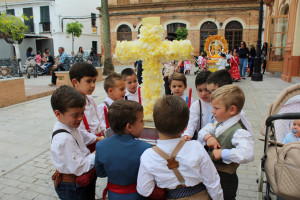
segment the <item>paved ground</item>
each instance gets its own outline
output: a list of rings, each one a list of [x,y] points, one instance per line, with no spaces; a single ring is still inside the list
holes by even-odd
[[[0,122],[1,126],[0,133],[0,199],[6,199],[10,200],[17,199],[57,199],[51,179],[54,169],[50,157],[49,146],[50,148],[49,139],[55,119],[50,106],[50,96],[45,97],[33,100],[0,109]],[[255,161],[249,164],[240,166],[238,170],[239,182],[238,199],[256,199],[257,195],[257,186],[256,181],[258,169],[263,151],[263,143],[257,139],[260,135],[259,131],[269,105],[278,95],[283,89],[291,85],[280,80],[279,76],[266,74],[263,82],[254,82],[249,79],[237,83],[244,91],[246,95],[246,103],[244,109],[253,127],[255,134]],[[41,90],[41,88],[47,88],[47,84],[51,81],[49,76],[24,81],[27,87],[33,90]],[[97,103],[101,103],[104,99],[106,95],[103,89],[103,81],[97,83],[95,91],[93,95]],[[99,198],[104,186],[106,183],[106,179],[98,179],[97,184],[97,197]],[[188,76],[188,87],[194,88],[194,84],[195,74]],[[115,68],[117,72],[124,68],[119,66]],[[197,95],[194,89],[193,98],[197,99]]]

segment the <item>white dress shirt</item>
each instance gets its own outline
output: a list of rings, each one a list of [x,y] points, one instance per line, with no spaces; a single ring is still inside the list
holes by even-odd
[[[106,129],[106,125],[104,113],[104,106],[106,107],[105,103],[100,104],[97,108],[98,108],[98,111],[100,115],[101,123],[101,127],[105,127]],[[114,102],[111,98],[107,97],[106,96],[105,102],[107,102],[110,107],[113,102]],[[110,108],[107,108],[107,112],[108,110]]]
[[[125,98],[126,96],[128,101],[129,100],[135,101],[139,103],[139,99],[138,88],[140,86],[138,86],[135,93],[134,94],[127,90],[127,89],[126,87],[126,91]]]
[[[77,177],[91,170],[94,166],[95,154],[91,154],[84,143],[83,139],[76,128],[71,128],[62,123],[57,121],[53,128],[53,132],[60,129],[64,129],[70,133],[63,132],[56,134],[53,138],[51,144],[51,158],[53,163],[55,167],[60,173],[69,174],[75,174]],[[52,139],[52,134],[51,137]]]
[[[225,59],[220,58],[217,64],[216,62],[216,64],[218,67],[219,65],[218,70],[226,69],[224,68],[229,65],[227,62],[227,60]]]
[[[189,100],[189,97],[188,97],[184,94],[180,96],[186,103],[187,97]],[[194,101],[194,100],[192,97],[191,101],[191,105]],[[188,102],[187,101],[187,103],[188,103]]]
[[[230,149],[223,149],[222,154],[222,159],[224,163],[228,164],[232,163],[232,162],[241,164],[248,163],[254,160],[254,138],[252,134],[248,131],[243,129],[238,129],[234,134],[231,141],[232,145],[236,148]],[[235,124],[240,120],[240,115],[236,115],[236,116],[230,118],[224,122],[220,124],[216,129],[216,126],[217,122],[207,124],[204,128],[199,131],[198,135],[198,139],[204,146],[207,143],[203,140],[206,134],[213,134],[215,131],[215,136],[217,137],[221,134],[226,130]]]
[[[84,124],[83,120],[82,120],[80,125],[78,128],[79,132],[83,138],[84,141],[86,145],[87,145],[91,144],[95,142],[97,137],[95,134],[97,134],[105,130],[106,127],[102,125],[100,115],[98,112],[97,106],[92,96],[87,95],[86,98],[86,104],[84,113],[86,117],[90,130],[90,132],[87,131]]]
[[[201,103],[202,113],[200,113],[200,109],[199,100],[198,100],[194,102],[193,102],[190,108],[190,112],[188,124],[187,128],[181,136],[188,135],[192,137],[193,137],[196,130],[199,130],[200,127],[198,127],[200,117],[202,117],[202,120],[201,127],[203,127],[209,122],[211,114],[213,108],[210,102],[205,102],[201,100],[200,99]]]
[[[223,199],[223,192],[220,183],[220,178],[210,158],[200,143],[196,141],[187,141],[178,153],[176,159],[179,163],[179,170],[185,180],[185,185],[188,187],[194,186],[202,182],[206,187],[208,192],[212,199],[220,200]],[[167,161],[159,155],[152,149],[148,149],[142,154],[137,183],[137,191],[142,195],[146,197],[150,195],[156,185],[161,188],[175,189],[180,184],[175,174],[167,166]],[[157,140],[157,145],[161,150],[170,155],[181,139],[182,138],[174,138],[176,139],[164,140]]]

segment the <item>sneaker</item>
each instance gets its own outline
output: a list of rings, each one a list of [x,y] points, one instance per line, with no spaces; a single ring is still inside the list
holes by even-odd
[[[55,86],[55,84],[53,83],[51,83],[47,85],[51,86]]]

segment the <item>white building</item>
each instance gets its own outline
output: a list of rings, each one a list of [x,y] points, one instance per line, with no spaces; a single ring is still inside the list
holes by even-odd
[[[29,16],[33,16],[32,20],[25,21],[25,24],[29,26],[30,33],[28,33],[20,46],[22,63],[25,59],[26,49],[30,46],[34,49],[33,54],[37,51],[43,51],[47,48],[49,48],[51,54],[57,56],[58,54],[57,47],[64,47],[67,54],[71,54],[72,48],[72,42],[71,35],[66,33],[66,24],[68,23],[77,21],[84,26],[82,34],[79,38],[75,38],[74,45],[74,52],[77,53],[79,47],[82,46],[84,50],[90,50],[92,47],[96,49],[99,54],[101,52],[99,12],[96,8],[101,6],[101,1],[97,0],[82,1],[80,0],[0,0],[0,12],[5,12],[20,17],[23,15]],[[12,45],[7,43],[2,38],[0,41],[0,58],[13,58],[14,54]]]

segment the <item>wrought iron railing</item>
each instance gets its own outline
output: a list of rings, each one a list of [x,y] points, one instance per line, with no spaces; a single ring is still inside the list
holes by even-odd
[[[21,77],[23,76],[21,71],[20,69],[20,65],[21,59],[15,60],[17,59],[0,59],[0,79],[10,78],[17,77]]]

